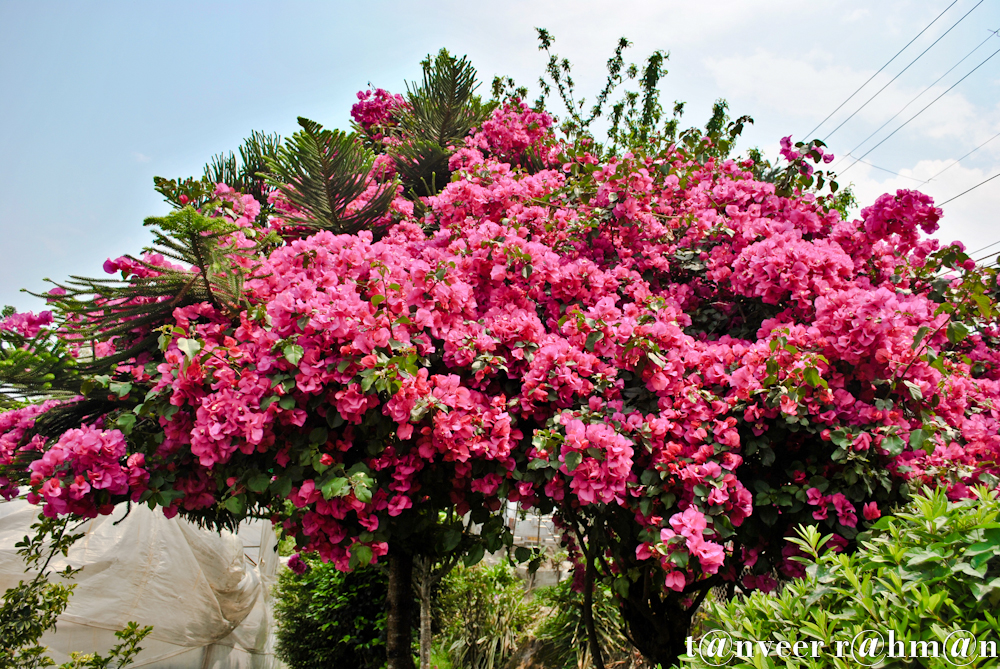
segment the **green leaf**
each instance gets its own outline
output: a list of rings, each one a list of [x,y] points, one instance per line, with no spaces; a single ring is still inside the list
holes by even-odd
[[[604,333],[599,331],[595,331],[590,333],[587,338],[585,345],[587,351],[593,352],[596,344],[604,338]]]
[[[903,381],[903,385],[910,391],[910,397],[918,401],[924,399],[924,393],[917,384],[910,381]]]
[[[366,566],[371,563],[373,555],[372,549],[370,547],[363,544],[354,544],[350,550],[351,552],[350,565],[352,569]]]
[[[477,543],[470,549],[469,553],[464,556],[463,563],[467,568],[479,563],[483,559],[485,552],[485,548],[483,544]]]
[[[256,473],[248,479],[247,486],[250,490],[256,493],[261,493],[268,489],[271,482],[271,477],[263,473]]]
[[[972,297],[976,303],[982,316],[985,318],[989,318],[992,311],[993,305],[989,297],[980,293],[975,293]]]
[[[290,410],[296,407],[296,401],[294,397],[290,395],[285,395],[280,398],[279,402],[279,406],[283,409]]]
[[[442,536],[442,548],[445,553],[450,552],[458,546],[462,538],[462,532],[459,530],[454,528],[450,528],[444,532]]]
[[[325,444],[328,440],[328,430],[324,427],[317,427],[310,432],[309,439],[310,443],[317,444]]]
[[[122,414],[117,418],[116,423],[119,428],[126,435],[130,434],[137,420],[137,416],[133,413],[127,412]]]
[[[194,356],[201,350],[202,346],[200,342],[194,339],[180,338],[178,340],[178,349],[181,350],[189,361],[193,360]]]
[[[931,435],[930,431],[922,428],[911,432],[909,442],[912,449],[921,449],[926,441],[928,440]]]
[[[385,295],[377,294],[372,297],[370,301],[372,305],[376,307],[380,304],[385,301],[386,298]]]
[[[531,550],[523,546],[518,546],[514,552],[516,561],[520,564],[529,560],[531,556]]]
[[[564,462],[568,472],[573,472],[582,461],[582,455],[576,451],[570,451],[564,455]]]
[[[281,476],[271,482],[270,487],[271,491],[277,496],[281,498],[287,498],[291,491],[292,485],[292,480],[286,476]]]
[[[953,321],[949,323],[947,330],[947,339],[953,344],[958,344],[970,334],[972,330],[962,322]]]
[[[226,509],[235,515],[242,515],[244,510],[244,502],[241,495],[236,495],[225,500],[224,505],[225,509]]]
[[[896,456],[902,453],[905,443],[901,438],[895,435],[890,435],[882,439],[881,446],[890,456]]]
[[[283,356],[293,365],[298,365],[304,353],[302,346],[295,344],[288,344],[283,349]]]
[[[917,331],[914,338],[914,341],[911,347],[912,350],[917,350],[921,342],[928,332],[929,332],[930,328],[926,326],[921,326]]]
[[[329,500],[334,497],[342,497],[348,494],[351,488],[349,480],[344,477],[334,477],[322,484],[321,491],[325,499]]]
[[[128,395],[132,388],[132,384],[127,382],[111,382],[108,388],[120,398]]]

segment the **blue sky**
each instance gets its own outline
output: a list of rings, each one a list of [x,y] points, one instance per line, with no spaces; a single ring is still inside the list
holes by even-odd
[[[356,92],[372,85],[398,92],[419,75],[420,58],[443,47],[471,58],[487,88],[495,73],[507,75],[532,88],[544,66],[533,28],[546,26],[556,37],[554,51],[572,60],[579,91],[593,94],[603,82],[604,64],[621,35],[635,43],[628,53],[637,62],[658,48],[670,52],[663,102],[687,101],[686,122],[703,124],[714,100],[726,97],[734,114],[750,114],[757,122],[745,132],[742,148],[757,145],[774,156],[781,136],[801,138],[944,10],[944,15],[815,134],[822,138],[964,15],[970,14],[827,141],[835,155],[847,153],[967,54],[967,58],[858,151],[862,153],[1000,47],[987,29],[1000,29],[1000,2],[991,0],[896,0],[807,3],[800,0],[622,1],[395,2],[60,2],[0,1],[0,225],[5,253],[0,269],[0,303],[37,310],[42,304],[18,289],[45,290],[44,277],[99,276],[104,258],[139,252],[147,239],[141,221],[168,209],[151,185],[153,176],[197,176],[213,154],[234,149],[253,129],[290,134],[300,114],[332,127],[346,127]],[[941,202],[1000,172],[1000,137],[922,187],[917,185],[1000,131],[1000,58],[998,54],[864,159],[882,169],[858,163],[840,181],[853,182],[862,207],[883,192],[918,187]],[[1000,178],[946,205],[940,238],[965,241],[973,249],[1000,240]]]

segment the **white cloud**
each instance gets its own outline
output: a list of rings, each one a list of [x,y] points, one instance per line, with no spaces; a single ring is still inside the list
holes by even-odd
[[[139,152],[133,152],[133,156],[136,162],[141,163],[148,163],[153,159],[149,156],[147,156]]]
[[[855,10],[843,18],[844,23],[852,23],[857,21],[870,15],[870,9],[865,8]]]
[[[813,120],[817,123],[856,91],[872,76],[872,71],[857,70],[842,64],[830,64],[832,55],[816,50],[791,58],[758,48],[752,54],[706,59],[705,64],[719,86],[734,96],[746,97],[774,111]],[[955,138],[981,141],[993,133],[1000,116],[995,109],[985,109],[970,102],[959,89],[955,89],[931,105],[909,125],[930,139]],[[959,76],[953,74],[941,84],[929,89],[893,84],[880,93],[848,123],[871,126],[863,137],[902,110],[900,114],[869,142],[869,146],[918,113],[945,91]],[[828,133],[850,114],[875,95],[892,77],[882,72],[856,95],[821,128],[818,134]]]

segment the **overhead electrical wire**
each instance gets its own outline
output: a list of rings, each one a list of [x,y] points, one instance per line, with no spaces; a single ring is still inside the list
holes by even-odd
[[[944,172],[958,164],[967,157],[998,137],[1000,137],[1000,133],[997,133],[964,155],[923,182],[924,184],[928,183],[939,176]]]
[[[858,159],[860,163],[861,162],[875,169],[904,178],[919,182],[920,180],[917,178],[904,175],[886,168],[881,167],[870,162]],[[844,155],[847,157],[855,157],[849,153]]]
[[[988,178],[963,192],[943,202],[938,205],[939,207],[944,205],[957,199],[996,178],[1000,177],[1000,173]]]
[[[990,248],[994,246],[1000,245],[1000,240],[997,241],[977,249],[968,253],[970,256]]]
[[[804,135],[810,137],[839,110],[845,105],[890,64],[904,51],[925,32],[953,6],[959,1],[955,0],[946,8],[900,50],[863,84],[856,90],[814,128]]]
[[[950,68],[936,80],[922,90],[908,102],[895,114],[869,135],[834,164],[833,169],[848,156],[852,156],[857,150],[894,120],[914,102],[918,99],[925,93],[932,88],[957,67],[990,40],[992,37],[996,36],[996,32],[990,30],[990,35],[982,42]]]
[[[830,137],[845,124],[849,121],[872,101],[903,74],[942,39],[965,19],[973,11],[980,5],[981,5],[984,0],[979,0],[979,2],[975,5],[950,27],[943,33],[931,44],[926,48],[908,64],[896,75],[865,102],[845,119],[835,128],[824,137],[822,141],[826,142],[829,137]],[[971,55],[971,51],[969,55]],[[954,65],[952,69],[954,69]]]
[[[988,61],[1000,53],[1000,49],[994,52],[933,100],[884,138],[878,143],[863,154],[860,158],[856,158],[854,162],[842,171],[840,175],[844,174],[860,161],[884,143],[899,131],[919,116],[930,107],[972,74]]]

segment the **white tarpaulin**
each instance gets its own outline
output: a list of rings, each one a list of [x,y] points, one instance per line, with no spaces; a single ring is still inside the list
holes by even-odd
[[[67,559],[57,555],[51,566],[57,571],[68,565],[84,569],[73,578],[76,588],[54,632],[47,633],[42,639],[57,665],[68,660],[71,651],[104,653],[119,641],[113,634],[131,621],[154,626],[133,666],[161,669],[274,669],[281,665],[273,656],[274,630],[270,594],[279,563],[275,535],[268,521],[253,521],[241,524],[236,534],[202,529],[180,518],[166,519],[161,511],[134,504],[127,517],[124,504],[112,515],[89,520],[81,529],[87,534],[72,547]],[[9,502],[0,501],[0,592],[34,575],[24,574],[24,564],[13,546],[27,534],[40,509],[17,498]]]

